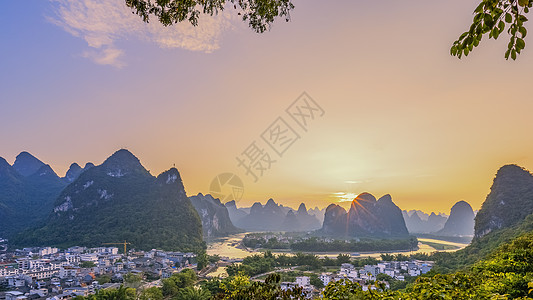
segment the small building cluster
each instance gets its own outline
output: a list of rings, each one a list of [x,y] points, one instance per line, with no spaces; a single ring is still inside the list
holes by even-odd
[[[375,265],[366,265],[362,268],[355,268],[352,264],[346,263],[342,264],[339,272],[335,274],[331,273],[322,273],[319,278],[326,285],[331,282],[334,282],[343,279],[349,280],[360,284],[365,291],[371,288],[370,282],[376,282],[378,274],[385,274],[396,280],[404,281],[406,276],[419,276],[430,271],[434,263],[430,261],[410,260],[412,261],[383,261]]]
[[[11,300],[43,299],[56,300],[70,299],[78,295],[85,296],[94,292],[98,289],[117,287],[123,282],[123,276],[129,273],[140,274],[154,278],[167,278],[187,267],[195,267],[196,255],[192,253],[168,252],[154,249],[150,251],[128,251],[127,255],[119,254],[117,247],[100,247],[96,248],[72,247],[62,251],[56,248],[48,247],[41,248],[26,248],[10,252],[0,253],[0,286],[7,288],[8,292],[0,292],[0,299]],[[98,279],[105,275],[109,282],[100,285]]]
[[[284,290],[292,289],[296,287],[301,287],[303,291],[307,296],[309,298],[311,298],[313,294],[317,292],[315,288],[311,285],[309,276],[299,276],[301,277],[296,277],[296,278],[295,282],[281,282],[281,289]]]

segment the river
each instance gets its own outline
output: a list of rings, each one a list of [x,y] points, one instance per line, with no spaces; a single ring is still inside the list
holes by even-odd
[[[210,256],[216,254],[222,257],[228,257],[232,259],[240,259],[260,252],[256,251],[252,251],[245,249],[241,246],[241,241],[247,233],[241,233],[222,238],[212,240],[208,242],[207,248],[207,252]],[[414,251],[398,251],[386,252],[382,251],[372,252],[361,252],[359,257],[369,257],[380,258],[381,253],[396,254],[404,254],[406,255],[418,253],[430,253],[438,250],[433,247],[423,242],[427,242],[436,243],[458,247],[457,249],[449,250],[441,250],[439,251],[452,252],[461,249],[467,246],[469,244],[457,243],[436,239],[418,238],[419,241],[418,246],[418,250]],[[330,257],[337,257],[340,253],[351,254],[348,252],[330,252],[326,253],[317,253],[318,256],[323,257],[327,256]],[[224,268],[220,268],[214,273],[209,274],[215,276],[225,273]],[[283,252],[279,251],[272,251],[273,254],[281,254],[283,253],[291,255],[290,251]]]

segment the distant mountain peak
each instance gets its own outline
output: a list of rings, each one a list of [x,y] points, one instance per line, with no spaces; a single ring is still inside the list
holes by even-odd
[[[375,197],[371,194],[367,192],[364,192],[360,194],[353,200],[352,204],[357,203],[364,205],[363,206],[370,204],[374,204],[377,201]]]
[[[307,214],[307,209],[305,203],[301,203],[298,208],[297,213],[300,214]]]
[[[157,181],[159,185],[163,185],[168,186],[171,188],[175,188],[178,192],[179,193],[183,193],[185,196],[185,191],[184,186],[179,172],[176,168],[172,168],[157,176]],[[211,198],[213,197],[209,195]]]
[[[515,173],[522,174],[530,174],[528,170],[515,164],[509,164],[503,166],[497,171],[497,175],[495,176],[500,176],[507,175]]]
[[[388,195],[383,196],[378,202],[371,193],[361,193],[352,202],[348,212],[339,205],[332,204],[327,207],[322,228],[322,232],[332,235],[343,236],[355,236],[359,237],[366,236],[407,236],[408,232],[403,218],[402,211],[392,202],[392,198]]]
[[[101,166],[105,168],[108,176],[120,178],[131,173],[140,172],[147,172],[145,168],[141,164],[139,159],[129,151],[125,149],[120,149],[104,161],[104,162]]]
[[[84,169],[85,170],[86,170],[95,166],[93,163],[89,162],[85,164]]]
[[[261,203],[260,202],[256,202],[251,206],[250,213],[250,214],[259,213],[261,212],[263,207]]]
[[[172,168],[164,172],[160,175],[158,177],[162,176],[165,181],[165,184],[172,184],[177,182],[181,182],[181,177],[179,172],[176,168]]]
[[[83,171],[83,169],[76,163],[72,163],[66,173],[65,178],[69,183],[74,181]]]
[[[461,200],[454,204],[451,209],[449,218],[447,219],[443,229],[437,232],[438,235],[457,236],[468,236],[474,234],[474,219],[475,215],[470,204],[465,201]]]
[[[71,164],[69,168],[70,169],[76,169],[74,170],[78,169],[82,169],[80,165],[75,162]]]
[[[377,200],[377,202],[385,204],[393,204],[392,198],[390,194],[387,194],[383,196]]]
[[[273,207],[273,206],[277,207],[279,205],[271,198],[270,198],[265,205],[265,207]]]
[[[235,207],[236,209],[236,204],[235,200],[232,200],[225,203],[226,208],[227,207],[229,208],[231,207]]]
[[[13,167],[18,173],[24,176],[28,176],[33,174],[37,172],[41,167],[45,165],[44,163],[28,152],[24,151],[17,156],[15,161]]]

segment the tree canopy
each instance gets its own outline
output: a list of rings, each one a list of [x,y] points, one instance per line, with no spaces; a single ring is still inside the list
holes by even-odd
[[[262,33],[269,29],[273,22],[278,18],[284,18],[287,23],[290,19],[290,13],[294,8],[294,4],[289,0],[202,0],[198,1],[188,0],[125,0],[127,6],[131,8],[133,12],[140,16],[144,22],[149,22],[150,17],[154,17],[165,26],[186,21],[197,27],[199,19],[202,14],[211,16],[216,15],[228,7],[232,7],[247,25],[258,33]],[[509,36],[508,48],[505,54],[505,58],[515,60],[525,47],[525,39],[527,31],[523,24],[529,19],[525,16],[533,6],[533,0],[482,0],[474,11],[474,18],[469,30],[463,33],[453,44],[450,50],[451,55],[461,58],[470,54],[480,43],[483,37],[487,35],[489,39],[497,39],[506,29]]]
[[[525,43],[524,39],[527,33],[524,23],[528,20],[525,16],[533,5],[533,1],[529,0],[482,0],[474,11],[474,15],[473,22],[469,30],[463,33],[453,44],[451,48],[451,54],[458,57],[467,56],[474,48],[478,46],[484,36],[488,35],[489,39],[497,39],[504,31],[507,27],[507,32],[510,37],[507,50],[505,53],[505,58],[515,60],[517,56],[525,47]]]
[[[277,18],[283,18],[288,22],[290,19],[290,11],[295,7],[290,0],[202,0],[198,1],[188,0],[125,0],[128,7],[132,8],[133,12],[140,16],[145,22],[149,22],[151,16],[156,17],[161,24],[168,26],[179,22],[186,21],[197,27],[201,14],[213,16],[227,8],[232,7],[242,19],[245,22],[255,31],[259,33],[265,32]]]

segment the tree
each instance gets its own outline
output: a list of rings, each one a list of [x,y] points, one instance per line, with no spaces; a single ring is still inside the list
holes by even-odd
[[[174,274],[169,278],[162,280],[162,292],[164,296],[172,296],[170,297],[176,296],[179,292],[179,290],[188,287],[193,286],[197,279],[196,273],[191,269],[185,269],[179,273]]]
[[[104,285],[103,284],[111,282],[111,277],[108,275],[103,275],[99,277],[98,276],[97,280],[100,285]]]
[[[384,281],[391,282],[392,278],[392,277],[384,273],[380,273],[376,275],[376,280],[380,281]]]
[[[264,282],[250,282],[248,277],[240,275],[236,276],[227,284],[223,284],[222,286],[224,290],[218,297],[218,299],[231,300],[265,299],[295,300],[306,299],[306,296],[301,287],[297,287],[293,289],[283,290],[281,289],[280,284],[281,276],[278,274],[269,274]]]
[[[207,253],[203,250],[202,250],[197,253],[196,261],[197,259],[197,269],[200,270],[201,270],[207,266],[209,261]]]
[[[132,273],[128,273],[123,277],[125,285],[128,287],[134,288],[138,288],[141,284],[142,280],[142,275],[137,275]]]
[[[489,39],[493,38],[497,39],[502,32],[508,27],[507,32],[510,37],[507,50],[505,53],[505,58],[515,60],[517,56],[525,47],[525,43],[524,39],[527,33],[526,29],[523,25],[528,20],[525,16],[529,11],[533,5],[533,0],[482,0],[474,11],[474,18],[469,30],[463,33],[453,44],[451,48],[451,54],[458,57],[467,56],[474,48],[478,46],[484,36],[488,34]]]
[[[220,256],[216,254],[214,255],[208,255],[208,261],[210,264],[214,264],[218,262],[219,260],[220,262]]]
[[[175,299],[178,300],[207,300],[211,298],[211,294],[208,290],[200,288],[192,287],[186,287],[188,288],[181,289]]]
[[[324,287],[322,280],[320,280],[317,274],[314,274],[310,275],[310,284],[317,288],[318,289],[320,289]]]
[[[83,298],[87,300],[136,300],[136,290],[132,288],[127,288],[122,285],[117,289],[107,289],[97,290],[96,293]]]
[[[156,17],[161,24],[168,26],[180,22],[186,21],[194,26],[198,26],[198,21],[201,14],[211,16],[216,15],[228,7],[232,7],[242,19],[245,22],[255,31],[259,33],[266,31],[277,18],[284,18],[288,22],[290,19],[290,12],[294,7],[290,0],[216,0],[194,1],[170,0],[160,0],[156,1],[144,0],[125,0],[127,6],[131,8],[133,12],[140,16],[144,22],[149,22],[150,17]]]
[[[381,254],[380,256],[383,261],[393,261],[394,259],[394,255],[388,254]]]
[[[163,295],[161,289],[156,287],[151,287],[147,289],[146,289],[141,292],[139,296],[139,300],[163,300]]]
[[[338,265],[344,264],[345,263],[349,263],[351,258],[350,255],[346,254],[342,254],[342,253],[337,256],[337,261]]]
[[[96,264],[92,261],[84,261],[80,262],[79,266],[82,268],[91,268],[96,266]]]

